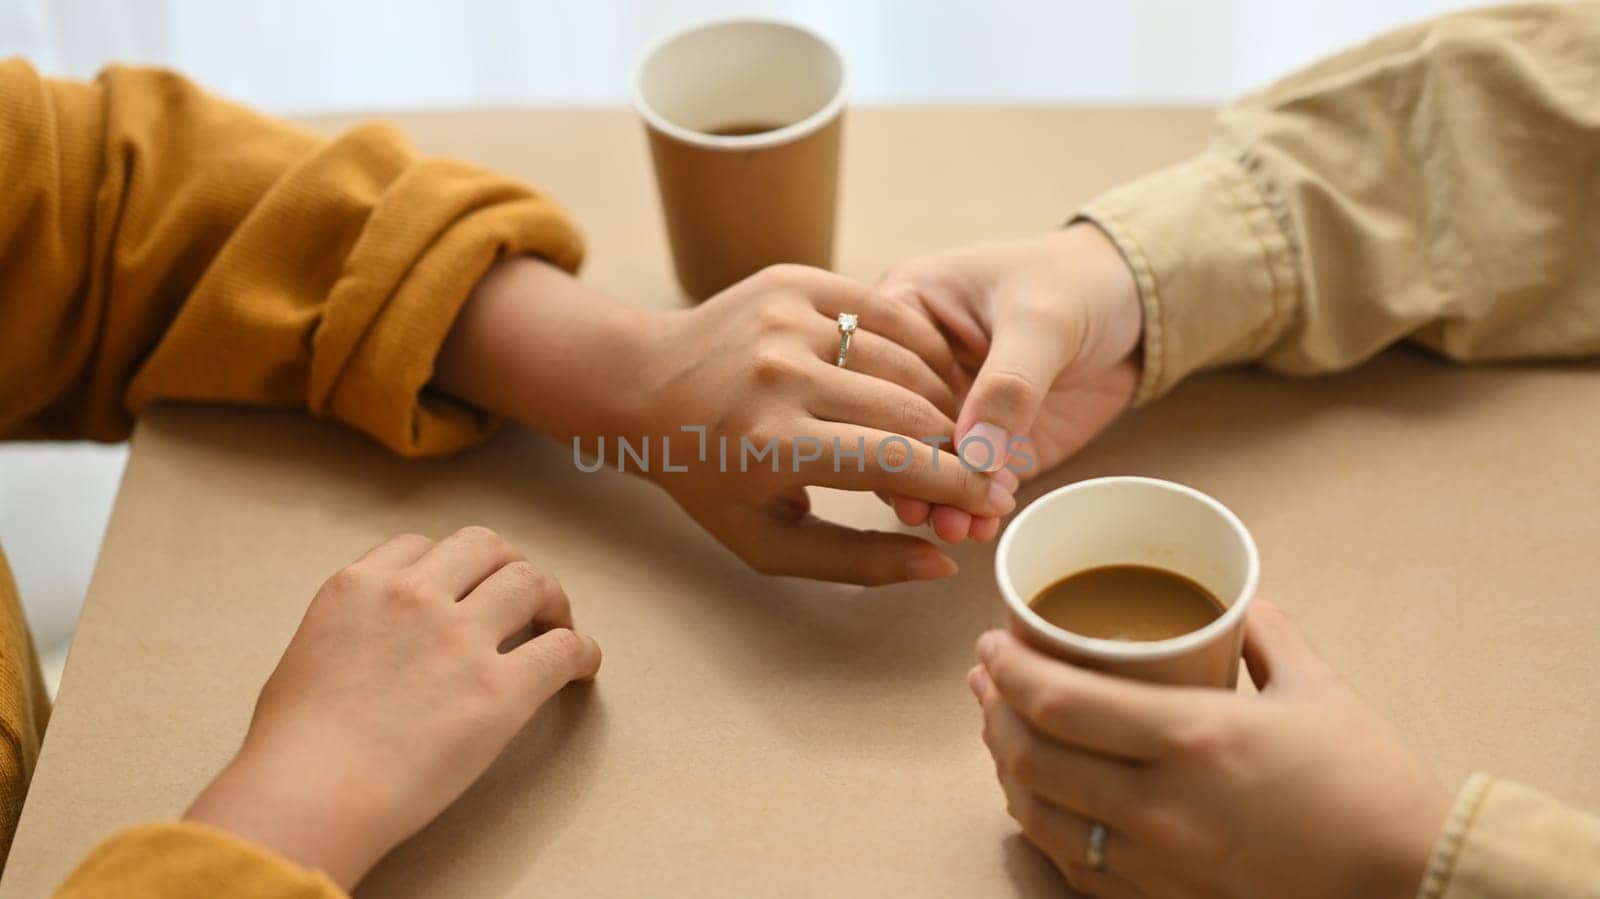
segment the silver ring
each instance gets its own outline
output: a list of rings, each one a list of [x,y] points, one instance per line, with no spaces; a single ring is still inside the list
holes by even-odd
[[[839,313],[837,317],[837,323],[840,336],[840,340],[836,363],[840,367],[845,366],[847,353],[850,347],[852,337],[858,326],[858,316],[853,313]]]
[[[1107,827],[1098,822],[1094,822],[1089,833],[1085,857],[1087,867],[1096,871],[1104,870],[1105,864],[1105,848],[1108,835]]]

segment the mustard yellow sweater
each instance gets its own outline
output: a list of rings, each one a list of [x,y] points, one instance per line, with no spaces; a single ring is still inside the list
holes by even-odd
[[[420,158],[392,128],[366,125],[330,142],[221,100],[170,73],[115,66],[90,84],[45,80],[21,60],[0,65],[0,438],[123,439],[140,411],[157,400],[295,407],[347,423],[405,456],[450,452],[483,437],[495,423],[478,411],[427,391],[436,354],[469,290],[498,256],[533,252],[571,270],[581,261],[582,241],[562,210],[526,186],[457,161]],[[316,897],[340,895],[330,881],[220,832],[184,824],[151,824],[114,836],[93,853],[60,891],[61,897]],[[0,556],[0,867],[6,859],[48,715],[48,705],[10,572]]]

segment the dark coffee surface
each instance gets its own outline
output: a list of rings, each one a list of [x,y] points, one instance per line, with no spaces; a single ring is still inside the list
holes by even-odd
[[[708,133],[719,136],[745,136],[763,133],[779,129],[784,126],[780,123],[744,122],[737,122],[709,129]]]
[[[1088,637],[1130,641],[1150,641],[1170,638],[1194,631],[1217,619],[1225,610],[1224,605],[1203,586],[1178,573],[1140,565],[1111,565],[1078,572],[1049,585],[1029,602],[1032,609],[1054,625]]]

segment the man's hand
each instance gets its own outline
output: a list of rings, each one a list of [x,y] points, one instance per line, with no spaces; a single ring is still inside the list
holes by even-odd
[[[956,421],[956,439],[974,463],[992,459],[991,469],[1008,463],[1024,480],[1058,464],[1094,437],[1129,404],[1139,377],[1138,346],[1143,326],[1136,282],[1118,250],[1096,226],[1082,222],[1056,232],[1019,241],[984,244],[912,260],[893,267],[880,281],[880,288],[921,312],[947,335],[971,380]],[[904,495],[895,505],[901,520],[912,526],[931,520],[937,535],[948,541],[993,538],[999,521]],[[1011,446],[1016,438],[1024,438],[1027,455],[990,452]]]

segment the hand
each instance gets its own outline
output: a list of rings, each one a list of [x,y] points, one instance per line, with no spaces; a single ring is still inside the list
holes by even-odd
[[[955,563],[930,542],[902,533],[862,532],[826,523],[809,514],[808,485],[894,493],[992,518],[1012,510],[1018,478],[1007,470],[991,475],[966,469],[954,455],[917,441],[923,437],[951,438],[958,404],[950,380],[957,376],[953,355],[937,329],[915,310],[845,278],[798,266],[770,267],[694,308],[663,313],[625,307],[542,261],[515,259],[503,262],[480,283],[439,355],[435,385],[484,408],[512,416],[562,440],[578,439],[590,454],[604,445],[603,462],[645,475],[666,489],[695,520],[758,571],[866,584],[944,577],[955,572]],[[836,366],[839,312],[856,312],[860,320],[844,369]],[[618,437],[646,455],[649,470],[621,454]]]
[[[947,379],[956,367],[948,345],[934,326],[910,308],[850,280],[806,267],[778,266],[763,271],[693,309],[662,319],[640,373],[652,402],[636,418],[644,434],[670,435],[689,471],[652,475],[697,521],[759,571],[869,584],[942,577],[955,572],[955,564],[932,544],[907,534],[856,531],[810,516],[807,485],[902,494],[988,516],[1004,515],[1013,508],[1017,479],[1007,471],[992,476],[972,470],[950,453],[918,441],[952,436],[957,399]],[[857,313],[860,321],[843,368],[835,364],[839,344],[838,313]],[[777,456],[741,466],[743,442],[758,448],[774,442]],[[679,431],[682,426],[705,427],[706,458],[698,457],[698,435]],[[727,447],[727,466],[721,464],[723,440]]]
[[[329,579],[313,598],[281,661],[263,688],[241,750],[185,814],[186,819],[229,830],[307,867],[322,870],[349,891],[388,850],[427,824],[476,780],[542,704],[567,683],[595,676],[601,653],[592,639],[574,632],[568,602],[559,585],[485,528],[468,528],[438,542],[414,535],[390,539]]]
[[[1260,602],[1247,619],[1245,654],[1260,695],[1145,685],[1083,670],[1038,654],[1007,632],[990,632],[979,639],[980,663],[968,677],[985,713],[985,735],[1011,812],[1029,841],[1043,851],[1076,889],[1104,899],[1167,896],[1225,899],[1264,897],[1407,899],[1415,895],[1452,800],[1433,774],[1403,746],[1394,732],[1315,655],[1282,611]],[[1103,871],[1090,871],[1084,861],[1092,821],[1108,827]]]
[[[957,445],[972,438],[984,441],[967,447],[967,459],[979,464],[991,448],[1008,447],[1014,438],[1027,437],[1031,459],[1012,454],[1008,464],[1025,479],[1055,466],[1094,437],[1130,403],[1139,377],[1138,345],[1143,326],[1136,282],[1116,246],[1093,224],[1080,223],[1039,237],[975,246],[904,262],[881,278],[879,288],[920,310],[949,337],[965,370],[975,373],[957,419]],[[946,541],[993,538],[999,522],[913,497],[895,503],[900,520],[913,527],[931,519],[935,532]],[[995,453],[991,467],[1007,464],[1004,454]]]

